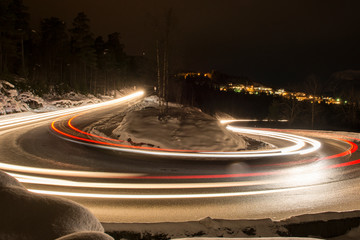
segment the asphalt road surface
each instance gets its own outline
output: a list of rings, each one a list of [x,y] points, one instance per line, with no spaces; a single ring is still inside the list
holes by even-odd
[[[159,151],[155,149],[142,149],[125,142],[121,142],[100,136],[94,136],[83,130],[93,123],[107,116],[123,112],[129,104],[118,104],[62,116],[54,122],[55,118],[43,119],[14,126],[10,125],[0,129],[0,168],[16,177],[30,190],[35,192],[58,195],[75,201],[90,209],[102,222],[165,222],[198,220],[206,217],[226,219],[249,219],[264,218],[281,219],[296,215],[329,211],[347,211],[360,209],[360,159],[360,155],[357,149],[358,139],[333,133],[287,130],[289,131],[265,130],[272,132],[308,137],[321,143],[321,147],[314,152],[301,154],[283,154],[277,153],[270,155],[227,157],[197,156],[198,152],[186,151],[184,156],[175,150]],[[278,148],[291,147],[294,143],[281,137],[247,134],[254,138],[272,144]],[[136,151],[160,152],[171,153],[170,155],[143,154]],[[300,149],[309,149],[311,144],[306,143]]]

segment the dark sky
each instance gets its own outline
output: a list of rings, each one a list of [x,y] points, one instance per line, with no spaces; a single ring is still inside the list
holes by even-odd
[[[172,66],[177,68],[198,71],[209,71],[213,69],[235,75],[246,75],[255,80],[260,82],[286,85],[301,81],[310,74],[316,74],[321,78],[326,79],[334,72],[349,69],[360,70],[360,0],[340,0],[336,1],[328,0],[24,0],[24,4],[29,7],[32,25],[36,29],[41,18],[53,16],[63,19],[71,26],[71,22],[78,12],[83,11],[87,14],[91,21],[91,27],[94,34],[106,36],[110,33],[117,31],[121,33],[126,52],[133,55],[138,55],[144,52],[150,57],[154,51],[155,47],[154,19],[164,22],[166,13],[171,7],[173,11],[174,26],[171,32],[171,46]]]

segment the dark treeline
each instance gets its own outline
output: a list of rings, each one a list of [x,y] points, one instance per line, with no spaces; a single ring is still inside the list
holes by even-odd
[[[84,12],[77,13],[70,26],[57,17],[41,19],[39,31],[32,30],[29,25],[30,16],[21,0],[0,0],[0,76],[9,79],[15,74],[26,79],[25,85],[40,94],[52,91],[57,93],[66,92],[71,90],[86,93],[97,93],[108,94],[113,90],[126,86],[136,84],[140,74],[138,57],[127,56],[124,51],[124,47],[120,40],[120,34],[116,32],[109,34],[105,40],[102,36],[97,37],[91,32],[90,21]]]

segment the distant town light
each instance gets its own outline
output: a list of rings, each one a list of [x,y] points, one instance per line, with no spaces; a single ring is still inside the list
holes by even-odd
[[[254,87],[254,84],[251,84],[246,81],[246,85],[245,83],[231,82],[229,81],[220,85],[215,85],[219,91],[228,91],[237,93],[241,93],[253,95],[253,94],[258,95],[262,94],[271,95],[277,95],[284,98],[291,99],[295,99],[300,102],[301,101],[309,101],[310,103],[314,103],[336,104],[338,105],[342,103],[348,104],[348,101],[341,102],[341,99],[328,96],[318,96],[301,92],[294,92],[288,91],[282,88],[275,90],[275,89],[257,84]],[[210,84],[215,84],[212,82],[213,78],[212,73],[190,72],[181,72],[183,73],[178,73],[174,76],[186,79],[189,77],[196,79],[201,77],[208,78],[201,81],[209,81]]]

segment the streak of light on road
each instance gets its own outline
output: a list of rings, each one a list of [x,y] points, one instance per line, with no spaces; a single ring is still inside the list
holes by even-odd
[[[192,194],[168,194],[164,195],[158,194],[145,194],[141,195],[135,194],[107,194],[85,193],[68,192],[54,191],[33,189],[27,189],[30,191],[36,193],[61,196],[76,197],[94,198],[127,199],[178,199],[201,198],[205,198],[228,197],[234,197],[255,195],[276,193],[292,191],[296,191],[301,189],[305,189],[307,187],[293,187],[295,188],[273,189],[269,190],[249,191],[234,192],[218,193]]]
[[[44,113],[34,114],[34,115],[12,118],[0,121],[0,130],[3,129],[22,125],[50,119],[57,117],[66,115],[80,112],[98,108],[110,106],[114,104],[124,103],[124,102],[136,99],[144,95],[144,91],[139,91],[132,94],[116,99],[100,103],[83,106],[67,109],[55,111]]]

